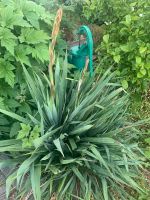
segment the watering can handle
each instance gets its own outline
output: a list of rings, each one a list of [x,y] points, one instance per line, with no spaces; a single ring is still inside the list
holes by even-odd
[[[92,33],[88,26],[82,25],[84,26],[81,26],[79,30],[79,34],[83,34],[82,33],[86,34],[87,39],[87,43],[89,52],[89,68],[90,74],[92,77],[93,71],[93,40]]]

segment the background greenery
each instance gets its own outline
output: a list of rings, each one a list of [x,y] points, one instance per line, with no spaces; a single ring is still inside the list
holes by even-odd
[[[84,13],[87,19],[91,19],[98,23],[105,24],[105,34],[103,38],[103,42],[97,47],[98,58],[100,65],[99,70],[105,69],[110,64],[114,66],[114,70],[116,70],[116,74],[120,77],[120,80],[124,88],[127,89],[129,85],[131,90],[135,90],[138,92],[142,92],[147,89],[149,85],[150,71],[150,45],[149,32],[150,26],[149,22],[150,14],[150,2],[146,1],[138,0],[139,1],[130,0],[120,1],[122,0],[114,1],[99,1],[95,0],[90,3],[90,1],[85,5],[84,9]]]

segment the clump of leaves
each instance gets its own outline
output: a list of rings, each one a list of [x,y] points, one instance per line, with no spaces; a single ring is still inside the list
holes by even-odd
[[[0,109],[0,112],[13,118],[22,123],[22,129],[12,139],[0,141],[0,152],[10,152],[10,157],[0,162],[1,167],[11,166],[12,170],[6,181],[6,194],[8,199],[11,187],[16,179],[17,194],[16,199],[20,199],[27,196],[38,200],[42,199],[49,200],[54,194],[57,200],[71,200],[75,198],[88,200],[93,199],[98,200],[103,199],[108,200],[117,197],[127,200],[132,198],[125,188],[130,188],[139,192],[142,190],[135,181],[140,178],[138,169],[142,162],[140,158],[139,150],[137,144],[134,144],[130,141],[137,131],[135,127],[140,123],[133,124],[126,121],[126,109],[128,100],[128,96],[124,93],[123,88],[113,82],[114,73],[109,74],[109,70],[102,76],[100,80],[94,81],[88,77],[83,80],[68,79],[67,70],[68,72],[66,60],[60,68],[59,59],[53,74],[54,80],[53,87],[50,83],[49,79],[44,75],[44,83],[39,76],[35,73],[34,77],[31,76],[25,67],[23,67],[27,83],[37,111],[34,115],[28,114],[27,119],[19,115]],[[38,129],[37,137],[29,138],[32,135],[31,130],[35,130],[36,127],[40,127],[40,134]],[[23,139],[27,137],[32,142],[32,146],[24,145]]]
[[[31,128],[29,124],[28,125],[21,123],[21,129],[18,133],[17,139],[21,139],[22,140],[22,144],[24,148],[29,147],[31,147],[33,145],[32,142],[33,140],[38,138],[40,134],[40,128],[36,125],[31,132]]]

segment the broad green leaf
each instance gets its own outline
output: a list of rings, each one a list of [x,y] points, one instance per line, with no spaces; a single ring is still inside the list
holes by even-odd
[[[150,138],[146,138],[145,141],[146,143],[150,144]]]
[[[5,47],[13,56],[14,54],[14,48],[17,44],[16,43],[16,37],[9,29],[0,27],[0,34],[1,42],[1,46]]]
[[[29,136],[31,128],[31,127],[28,123],[27,125],[25,124],[21,123],[21,129],[18,134],[17,139],[21,139]]]
[[[128,82],[126,80],[122,80],[121,82],[122,86],[124,89],[128,89]]]
[[[129,26],[131,23],[131,15],[127,15],[125,16],[126,20],[126,24]]]
[[[31,26],[27,21],[23,19],[23,16],[20,12],[19,14],[13,14],[13,19],[12,17],[13,21],[13,26],[27,27],[31,27]]]
[[[20,129],[20,123],[18,122],[14,122],[12,126],[11,127],[10,132],[10,136],[11,138],[17,135]]]
[[[15,108],[20,107],[20,103],[14,99],[8,99],[7,101],[7,105],[11,108]]]
[[[137,75],[138,78],[142,78],[143,76],[144,75],[140,72],[138,72]]]
[[[143,76],[146,75],[146,70],[143,68],[141,68],[140,71]]]
[[[49,55],[48,46],[45,44],[36,44],[34,48],[32,47],[28,47],[28,49],[27,49],[29,53],[31,53],[33,58],[38,59],[44,63],[44,62],[49,60]]]
[[[23,15],[20,11],[19,14],[17,11],[16,13],[16,9],[14,12],[14,6],[13,4],[11,5],[12,2],[10,1],[6,3],[6,7],[3,7],[3,9],[1,9],[1,24],[4,28],[5,27],[13,29],[15,27],[13,26],[29,27],[30,27],[30,25],[27,21],[23,19]]]
[[[26,102],[24,102],[26,101],[22,102],[18,110],[19,110],[19,113],[25,113],[26,114],[27,112],[28,116],[32,113],[30,105]]]
[[[130,3],[131,8],[132,7],[135,7],[137,3],[138,2],[132,2],[134,3]]]
[[[13,73],[14,67],[10,62],[6,62],[4,59],[0,59],[0,78],[4,78],[7,83],[12,87],[14,86],[15,81],[14,77],[15,79],[14,71]]]
[[[107,44],[109,40],[109,34],[103,36],[103,41]]]
[[[145,151],[145,155],[149,160],[150,158],[150,149],[149,149]]]
[[[0,125],[9,125],[9,120],[5,117],[7,116],[1,115],[0,116]],[[0,97],[0,108],[1,106],[1,101],[3,101],[3,98]]]
[[[40,127],[36,125],[33,129],[30,134],[30,138],[32,138],[32,140],[37,139],[35,138],[39,138],[40,134]]]
[[[0,97],[0,107],[1,109],[5,109],[5,107],[4,98]],[[2,125],[6,125],[4,124],[2,124]],[[1,119],[0,118],[0,120],[1,120]],[[1,125],[1,122],[0,123]]]
[[[147,50],[147,47],[140,47],[139,51],[141,55],[142,54]]]
[[[147,62],[145,65],[146,70],[147,69],[150,69],[150,62]]]
[[[24,138],[23,136],[22,141],[22,148],[24,149],[33,147],[32,146],[32,141],[30,141],[30,138]]]
[[[28,51],[27,53],[26,46],[21,44],[20,45],[19,44],[15,50],[15,56],[16,60],[22,64],[27,64],[25,65],[31,66],[30,61],[28,55]]]
[[[37,29],[41,28],[39,26],[39,18],[37,14],[35,12],[29,11],[30,12],[26,12],[25,15],[27,19],[28,23],[29,21],[31,25]]]
[[[14,87],[15,81],[15,75],[13,71],[6,69],[8,70],[5,75],[5,81],[12,87]]]
[[[120,59],[121,59],[120,55],[115,55],[114,57],[114,61],[117,63],[119,63]]]
[[[21,36],[20,34],[19,39],[21,43],[26,42],[28,44],[38,44],[42,42],[44,43],[48,42],[46,41],[49,40],[49,36],[42,30],[36,30],[32,28],[22,28],[21,32]]]
[[[127,52],[129,51],[129,47],[128,44],[126,45],[121,45],[120,48],[122,51]]]
[[[2,27],[6,27],[11,28],[13,27],[13,21],[14,15],[13,10],[14,10],[12,6],[10,6],[10,2],[6,7],[3,7],[3,9],[1,9],[0,23]]]
[[[142,61],[141,57],[137,56],[136,58],[136,62],[139,66],[140,65]]]

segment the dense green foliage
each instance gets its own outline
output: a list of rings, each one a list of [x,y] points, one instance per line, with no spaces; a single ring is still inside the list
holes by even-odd
[[[79,199],[90,200],[91,197],[96,200],[105,199],[105,200],[118,198],[125,199],[132,198],[125,188],[134,189],[140,193],[141,189],[135,181],[138,177],[138,167],[140,167],[141,161],[139,150],[137,144],[132,144],[132,139],[137,133],[136,127],[139,123],[134,124],[127,122],[125,113],[128,99],[128,96],[124,93],[123,88],[118,85],[113,83],[114,74],[108,75],[111,71],[107,71],[100,80],[93,82],[93,79],[86,78],[78,81],[67,78],[67,65],[66,60],[61,67],[58,60],[53,78],[55,78],[54,93],[51,93],[52,86],[49,82],[48,78],[44,75],[43,80],[34,72],[34,77],[30,76],[25,67],[23,67],[27,83],[37,111],[34,115],[29,115],[25,118],[10,112],[0,109],[0,112],[14,118],[16,121],[21,122],[21,126],[12,139],[8,140],[0,141],[0,152],[9,152],[8,159],[1,160],[0,165],[2,167],[9,165],[14,166],[12,173],[8,178],[6,182],[7,198],[9,194],[11,186],[16,179],[17,185],[18,199],[28,194],[33,195],[35,200],[43,199],[48,200],[55,194],[57,195],[57,200],[72,200],[76,195]]]
[[[52,10],[51,12],[45,10],[45,8],[39,5],[32,1],[26,0],[10,0],[8,1],[0,0],[0,52],[1,50],[0,59],[0,108],[11,110],[23,116],[26,112],[30,113],[34,112],[34,107],[32,107],[32,101],[30,101],[30,96],[28,90],[27,85],[24,79],[24,76],[22,68],[22,63],[28,68],[31,74],[33,70],[34,71],[39,74],[44,71],[46,72],[49,59],[48,51],[49,41],[56,10]],[[0,118],[0,137],[7,138],[12,137],[14,133],[18,130],[19,125],[12,120],[8,120],[8,119],[1,115]],[[59,46],[57,43],[57,52],[62,55],[65,45],[63,41],[59,38]]]
[[[129,9],[128,11],[127,3],[132,2],[129,0],[91,0],[86,0],[84,3],[84,8],[83,6],[84,14],[84,15],[87,19],[89,21],[92,23],[96,23],[100,25],[104,24],[107,22],[113,22],[118,21],[119,18],[120,20],[120,16],[123,16],[125,12],[128,13]],[[123,6],[120,6],[121,5]]]
[[[126,90],[130,84],[130,88],[137,87],[133,89],[137,91],[142,91],[147,88],[148,83],[149,85],[150,71],[150,39],[149,35],[150,25],[149,21],[150,17],[150,1],[145,1],[141,0],[137,1],[133,0],[129,0],[121,1],[122,0],[100,1],[95,0],[86,5],[84,9],[85,16],[89,19],[99,20],[106,24],[106,33],[103,38],[103,42],[99,46],[97,50],[98,56],[100,63],[99,71],[103,70],[102,69],[106,70],[106,66],[110,65],[110,64],[114,66],[114,69],[121,80],[122,84]]]
[[[31,67],[36,71],[45,70],[45,64],[49,59],[48,53],[49,35],[51,29],[54,16],[47,12],[46,12],[44,8],[38,5],[31,1],[25,0],[13,0],[7,1],[1,0],[0,3],[0,53],[1,51],[0,58],[0,107],[4,107],[8,109],[14,109],[18,108],[21,112],[26,109],[28,105],[25,98],[25,93],[26,87],[22,70],[21,64],[25,64],[26,66]]]

